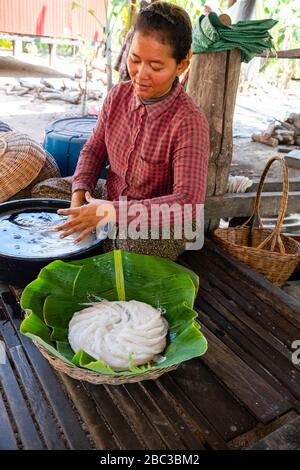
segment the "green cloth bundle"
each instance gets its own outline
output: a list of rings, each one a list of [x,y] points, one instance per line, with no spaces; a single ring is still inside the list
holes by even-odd
[[[256,53],[261,53],[268,49],[273,49],[273,45],[272,38],[268,30],[278,24],[276,20],[271,19],[244,21],[240,21],[233,25],[227,25],[223,24],[216,13],[210,12],[207,16],[201,15],[193,31],[193,39],[192,50],[194,54],[207,53],[229,50],[237,48],[241,50],[242,54],[242,61],[247,63],[253,58]]]

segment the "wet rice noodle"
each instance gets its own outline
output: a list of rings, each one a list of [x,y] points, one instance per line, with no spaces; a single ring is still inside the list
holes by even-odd
[[[69,342],[74,352],[82,350],[97,360],[102,361],[116,371],[129,370],[129,360],[133,365],[138,366],[156,360],[158,355],[164,351],[167,342],[166,337],[168,330],[168,322],[162,316],[161,311],[143,302],[133,300],[129,301],[104,301],[96,303],[74,314],[69,324]]]

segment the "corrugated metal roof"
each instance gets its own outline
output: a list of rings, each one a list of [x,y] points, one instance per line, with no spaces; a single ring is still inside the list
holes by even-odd
[[[100,27],[93,16],[88,13],[88,9],[94,10],[97,17],[103,22],[105,17],[104,8],[104,0],[80,0],[79,2],[83,7],[72,10],[72,0],[0,0],[0,32],[13,34],[30,35],[71,38],[74,39],[82,38],[90,40],[100,40],[102,37],[102,32]]]

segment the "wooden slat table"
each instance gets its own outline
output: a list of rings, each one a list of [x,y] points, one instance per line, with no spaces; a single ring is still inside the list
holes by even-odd
[[[0,336],[5,343],[8,357],[5,364],[0,365],[0,390],[7,403],[7,409],[11,418],[19,448],[30,449],[88,449],[93,447],[79,423],[77,413],[73,410],[74,406],[63,389],[61,382],[52,369],[29,339],[19,333],[19,327],[22,320],[22,312],[15,298],[6,286],[1,286],[1,293],[3,308],[0,314]],[[2,437],[5,433],[0,430],[0,448],[2,448]]]
[[[300,429],[300,368],[291,362],[292,342],[300,338],[300,306],[297,301],[217,248],[213,242],[207,240],[204,249],[199,252],[185,253],[179,261],[194,270],[202,278],[195,305],[203,332],[208,339],[209,347],[206,354],[183,364],[176,370],[164,375],[158,380],[118,386],[98,386],[74,380],[62,374],[56,374],[29,339],[18,333],[22,317],[16,293],[4,285],[1,286],[2,310],[0,316],[0,338],[5,342],[8,358],[6,364],[0,366],[0,448],[49,449],[82,449],[129,450],[136,449],[173,450],[234,449],[252,447],[269,448],[280,439],[281,447],[296,448],[297,444],[288,442],[288,433],[284,429]]]

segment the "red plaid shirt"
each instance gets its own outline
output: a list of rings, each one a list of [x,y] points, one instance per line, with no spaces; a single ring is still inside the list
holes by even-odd
[[[108,200],[113,201],[119,217],[119,196],[127,196],[128,208],[137,201],[142,203],[150,210],[152,204],[203,204],[205,197],[209,140],[208,124],[204,113],[196,106],[185,92],[179,82],[173,88],[170,94],[163,100],[146,106],[140,101],[133,88],[132,83],[128,81],[115,86],[106,97],[96,126],[92,135],[81,152],[73,179],[72,191],[83,189],[92,192],[107,158],[110,164],[106,187]]]

